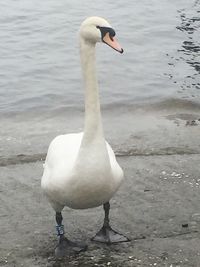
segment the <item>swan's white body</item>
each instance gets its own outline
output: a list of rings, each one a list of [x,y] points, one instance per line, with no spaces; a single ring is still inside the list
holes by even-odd
[[[95,43],[100,40],[98,30],[90,25],[102,25],[107,27],[111,27],[105,20],[97,17],[93,17],[86,20],[82,25],[80,29],[80,42],[81,60],[85,85],[85,124],[83,133],[68,134],[57,136],[51,143],[49,147],[47,157],[44,166],[44,171],[41,184],[43,190],[56,212],[59,212],[66,206],[76,209],[82,209],[96,207],[108,202],[119,187],[123,179],[123,172],[117,162],[113,151],[109,144],[105,141],[102,126],[97,82],[95,66]],[[94,35],[96,39],[94,40]]]

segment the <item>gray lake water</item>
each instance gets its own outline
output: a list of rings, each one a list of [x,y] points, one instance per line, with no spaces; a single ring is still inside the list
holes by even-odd
[[[161,103],[165,100],[170,106],[171,101],[190,101],[190,103],[200,103],[200,0],[174,0],[108,1],[103,1],[90,0],[86,1],[72,0],[62,0],[58,1],[50,0],[43,1],[39,0],[7,0],[1,2],[0,21],[0,105],[1,129],[1,150],[4,155],[6,150],[4,146],[6,140],[11,145],[14,153],[18,153],[20,149],[13,149],[14,145],[22,146],[28,133],[30,142],[32,136],[42,133],[50,137],[49,131],[58,132],[62,127],[58,129],[58,120],[66,115],[66,127],[76,130],[82,119],[73,115],[83,111],[83,92],[79,59],[78,30],[81,23],[86,17],[95,15],[104,17],[108,20],[116,31],[117,37],[125,52],[121,55],[103,45],[98,45],[97,52],[98,73],[102,108],[111,113],[113,109],[120,107],[126,108],[139,105],[143,107],[152,103]]]

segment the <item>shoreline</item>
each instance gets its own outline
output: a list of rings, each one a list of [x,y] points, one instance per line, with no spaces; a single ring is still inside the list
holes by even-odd
[[[200,114],[198,105],[191,109],[189,101],[186,106],[182,105],[184,102],[178,107],[172,105],[170,110],[166,109],[162,104],[162,109],[156,110],[155,107],[151,110],[150,105],[141,109],[134,110],[122,107],[109,112],[102,110],[102,117],[104,128],[104,133],[107,141],[111,146],[117,156],[136,156],[196,154],[200,154],[200,137],[199,133],[200,127]],[[40,161],[45,159],[49,144],[58,135],[82,131],[83,123],[83,113],[64,116],[49,117],[45,119],[36,117],[29,121],[21,121],[17,120],[12,122],[8,119],[4,121],[4,125],[0,132],[0,166]]]
[[[119,110],[123,110],[135,112],[139,111],[148,112],[160,112],[164,111],[169,113],[175,111],[179,110],[192,111],[199,111],[200,107],[200,96],[196,95],[195,97],[185,97],[178,94],[174,94],[176,95],[163,96],[155,98],[153,96],[142,99],[133,101],[129,99],[121,99],[120,101],[115,99],[106,104],[101,98],[101,112],[107,113],[112,111],[115,113],[116,109]],[[84,113],[84,99],[80,99],[78,102],[72,103],[68,103],[56,106],[50,106],[46,105],[37,107],[31,107],[28,109],[22,110],[24,109],[14,110],[16,109],[6,110],[2,109],[0,113],[1,118],[7,118],[12,119],[12,117],[15,119],[25,118],[27,115],[31,118],[36,118],[43,119],[40,116],[41,112],[44,116],[44,119],[49,116],[55,116],[53,117],[62,116],[60,117],[70,114],[74,114],[79,115]],[[99,97],[102,98],[102,96]]]
[[[200,151],[198,150],[193,150],[188,148],[172,147],[167,147],[162,149],[149,151],[140,151],[136,150],[124,151],[116,151],[114,155],[118,158],[123,157],[145,157],[160,156],[164,156],[185,155],[200,155]],[[0,167],[5,167],[13,165],[20,165],[30,163],[36,163],[41,162],[41,164],[45,161],[46,155],[46,153],[40,153],[38,154],[29,155],[21,154],[15,155],[11,157],[3,158],[5,157],[0,157]]]

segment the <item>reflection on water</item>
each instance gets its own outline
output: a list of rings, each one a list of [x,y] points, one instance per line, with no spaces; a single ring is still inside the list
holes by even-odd
[[[177,70],[179,64],[180,65],[184,63],[188,64],[188,70],[182,78],[183,79],[178,79],[178,74],[172,75],[175,81],[179,83],[181,90],[178,92],[183,93],[183,98],[188,96],[194,97],[199,96],[200,82],[199,76],[200,70],[200,40],[199,36],[200,24],[200,1],[195,1],[192,11],[183,9],[177,10],[180,17],[181,21],[180,25],[176,27],[184,34],[184,41],[183,41],[180,49],[178,49],[178,58],[177,56],[171,60],[173,62],[169,63],[174,66]]]
[[[196,12],[196,16],[191,17],[187,16],[187,15],[183,9],[179,11],[181,19],[181,25],[176,28],[184,32],[188,35],[188,40],[184,41],[182,47],[183,49],[178,51],[181,52],[190,57],[185,61],[189,64],[194,67],[197,72],[200,72],[200,62],[198,61],[200,54],[200,50],[199,35],[197,40],[195,33],[199,34],[198,30],[200,29],[200,17],[198,16],[200,12],[200,8],[199,1],[197,2],[196,0],[196,8],[197,8]]]

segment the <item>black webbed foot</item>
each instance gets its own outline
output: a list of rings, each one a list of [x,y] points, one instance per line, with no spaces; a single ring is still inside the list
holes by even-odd
[[[112,244],[117,243],[126,242],[130,241],[127,237],[121,234],[114,230],[109,226],[103,226],[100,230],[92,239],[92,241],[94,241],[108,244]]]
[[[77,254],[83,251],[86,251],[87,249],[87,245],[83,243],[73,242],[67,239],[67,238],[63,236],[61,237],[60,238],[59,243],[56,248],[55,251],[55,256],[58,258],[62,258],[66,256]]]
[[[109,223],[109,214],[110,206],[109,202],[108,202],[103,205],[103,206],[105,214],[104,222],[103,226],[100,230],[92,239],[92,241],[93,241],[110,244],[117,243],[126,242],[130,241],[130,239],[123,235],[112,229]]]
[[[66,256],[77,254],[83,251],[86,251],[87,249],[87,245],[83,243],[73,242],[68,239],[64,236],[64,225],[62,225],[62,222],[63,218],[61,212],[56,212],[56,217],[57,227],[56,225],[57,234],[59,237],[59,242],[55,250],[55,256],[58,258],[62,258]]]

